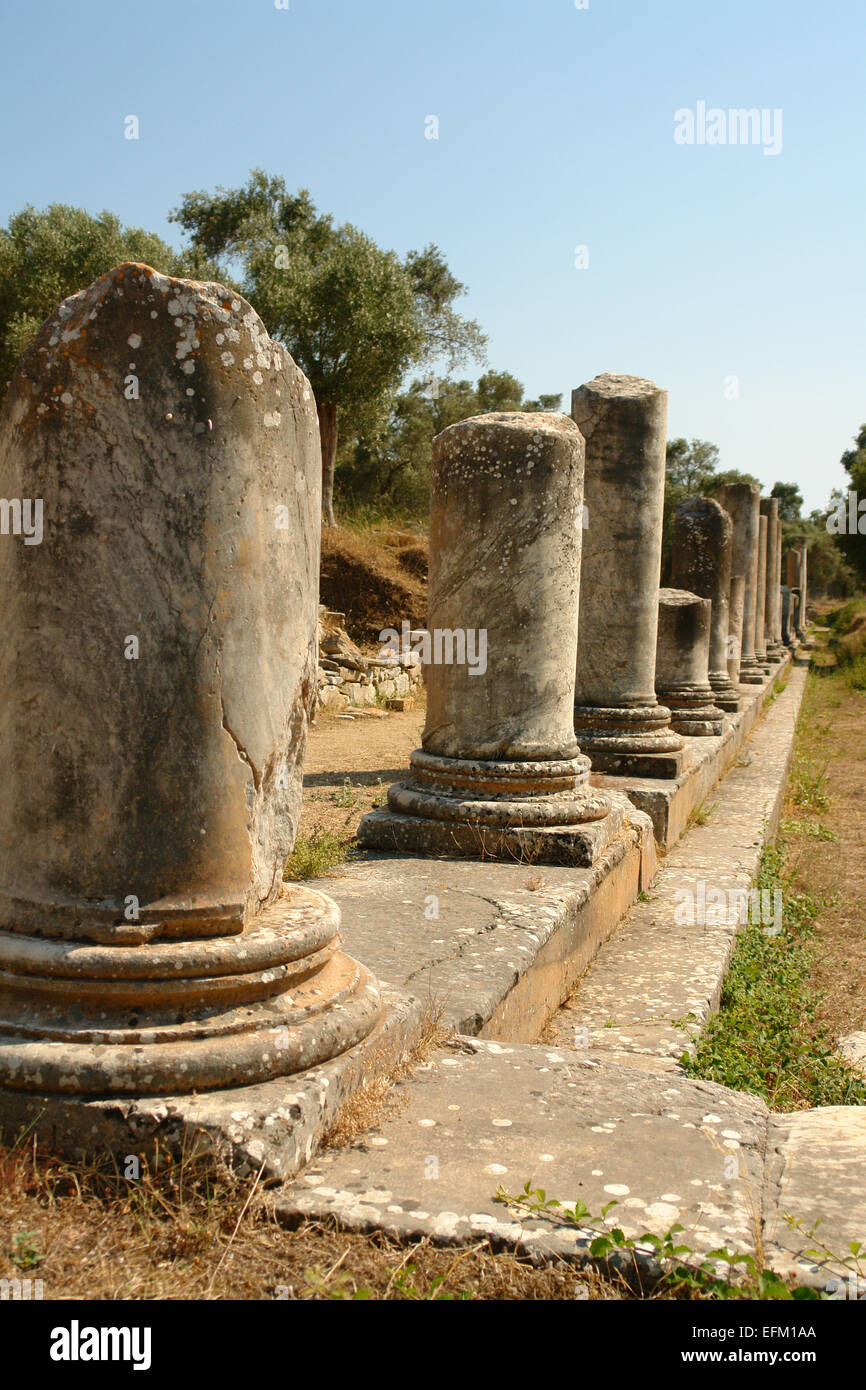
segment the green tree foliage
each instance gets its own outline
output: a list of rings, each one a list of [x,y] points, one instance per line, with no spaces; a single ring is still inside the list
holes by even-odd
[[[866,511],[857,515],[857,531],[852,530],[849,523],[848,529],[839,531],[833,535],[834,542],[858,577],[861,584],[866,583],[866,534],[861,534],[860,528],[861,522],[866,533]],[[856,494],[856,505],[866,500],[866,425],[862,425],[854,440],[854,448],[844,451],[840,461],[850,477],[849,489]],[[843,496],[835,493],[829,511],[835,511]],[[847,499],[845,495],[845,511],[848,512]]]
[[[662,553],[662,582],[667,585],[670,581],[672,566],[673,522],[677,508],[687,497],[716,494],[726,484],[737,482],[759,483],[752,475],[733,469],[718,471],[719,453],[717,446],[707,441],[677,437],[667,443]]]
[[[281,340],[310,380],[318,407],[323,459],[323,512],[326,523],[333,524],[333,489],[340,430],[347,426],[354,436],[376,437],[385,424],[406,371],[444,358],[450,369],[470,357],[483,358],[485,338],[477,324],[458,315],[452,306],[465,287],[452,276],[440,252],[433,244],[402,259],[350,224],[335,225],[331,217],[318,213],[306,189],[290,195],[283,180],[254,169],[243,188],[189,193],[170,217],[184,228],[201,254],[223,259],[229,267],[239,266],[244,293],[257,310],[271,335]]]
[[[793,522],[800,519],[803,502],[803,497],[797,485],[792,483],[776,482],[773,486],[770,496],[779,499],[779,516],[784,521]]]
[[[525,400],[523,384],[510,373],[491,370],[482,375],[474,386],[469,380],[416,380],[395,399],[386,428],[374,437],[345,439],[338,475],[341,495],[353,506],[379,505],[385,512],[426,518],[429,500],[432,442],[436,434],[448,426],[475,414],[519,410],[540,411],[559,410],[562,395],[541,395],[535,400]]]
[[[117,217],[107,211],[93,217],[82,209],[54,203],[41,212],[29,206],[11,217],[7,227],[0,230],[0,397],[5,390],[21,355],[44,321],[63,299],[87,286],[119,264],[130,261],[143,262],[166,274],[203,277],[212,275],[214,270],[197,252],[180,254],[156,235],[134,227],[123,227]]]

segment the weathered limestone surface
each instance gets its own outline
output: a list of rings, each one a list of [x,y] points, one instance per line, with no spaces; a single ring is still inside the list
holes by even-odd
[[[779,552],[780,537],[779,498],[762,498],[760,504],[761,513],[767,517],[767,535],[765,597],[765,642],[768,661],[775,663],[781,660],[783,651],[779,631],[780,575]]]
[[[757,579],[755,651],[758,662],[764,669],[765,674],[769,673],[767,662],[767,649],[765,628],[766,616],[766,596],[768,533],[768,517],[761,513],[759,520],[758,566]]]
[[[800,635],[804,640],[806,636],[806,611],[808,599],[807,578],[808,558],[808,547],[805,539],[801,542],[799,557],[800,618]]]
[[[661,588],[659,595],[659,620],[656,663],[656,686],[658,695],[672,711],[672,726],[680,734],[697,737],[720,735],[724,727],[724,712],[713,703],[713,693],[708,680],[711,604],[709,599],[679,589]]]
[[[729,678],[736,689],[739,684],[742,646],[742,634],[745,594],[745,576],[741,574],[732,575],[729,596],[729,626],[727,667]]]
[[[776,642],[780,649],[784,649],[784,641],[782,633],[782,603],[781,588],[783,583],[782,566],[782,524],[780,516],[776,513],[776,549],[775,572],[775,584],[777,588],[776,627]]]
[[[297,828],[308,710],[314,697],[321,460],[315,403],[307,380],[247,303],[219,285],[175,280],[129,263],[59,305],[21,361],[0,416],[0,493],[44,499],[43,544],[0,546],[0,648],[5,656],[0,680],[0,964],[0,1082],[8,1087],[83,1092],[160,1092],[248,1083],[322,1061],[365,1036],[381,1011],[368,973],[338,951],[339,913],[325,895],[282,884],[282,870]]]
[[[590,864],[616,829],[608,797],[588,786],[589,759],[580,754],[572,723],[573,673],[576,650],[581,548],[583,439],[575,424],[564,414],[511,412],[472,417],[446,429],[433,442],[428,619],[433,658],[427,670],[427,718],[421,748],[412,754],[409,779],[390,787],[387,810],[369,813],[359,827],[359,842],[369,847],[514,856]]]
[[[780,600],[781,622],[782,641],[787,648],[793,648],[796,643],[793,627],[793,613],[792,590],[787,584],[780,587]]]
[[[664,486],[667,393],[646,379],[605,373],[572,392],[572,415],[586,439],[586,511],[574,716],[577,735],[597,771],[668,777],[680,771],[682,740],[670,727],[670,711],[658,703],[655,692],[655,665]]]
[[[672,569],[672,587],[696,594],[711,602],[709,661],[708,679],[713,693],[713,702],[724,711],[736,712],[740,704],[737,686],[731,681],[727,666],[727,643],[730,630],[730,599],[733,526],[730,517],[715,499],[694,496],[680,504],[674,518]]]
[[[738,483],[725,486],[720,492],[720,501],[731,516],[733,524],[732,574],[742,574],[745,578],[742,632],[742,646],[739,677],[742,683],[760,683],[764,675],[758,668],[755,649],[757,613],[759,521],[760,515],[760,489],[754,484]]]

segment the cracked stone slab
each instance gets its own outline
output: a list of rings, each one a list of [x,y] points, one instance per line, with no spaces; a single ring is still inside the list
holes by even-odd
[[[676,1222],[685,1228],[682,1239],[702,1254],[722,1245],[737,1251],[751,1250],[759,1218],[767,1112],[764,1102],[711,1083],[656,1075],[608,1060],[592,1062],[583,1054],[550,1047],[458,1039],[396,1089],[404,1104],[349,1148],[326,1152],[277,1198],[277,1212],[287,1221],[330,1216],[353,1230],[383,1229],[401,1238],[428,1236],[443,1242],[464,1242],[486,1235],[517,1246],[536,1256],[585,1254],[592,1233],[520,1216],[493,1200],[498,1187],[518,1193],[528,1180],[565,1204],[580,1198],[596,1216],[606,1203],[617,1200],[609,1219],[634,1237],[648,1231],[663,1234]]]
[[[600,942],[614,927],[656,867],[650,820],[619,797],[627,824],[591,868],[375,854],[345,864],[339,876],[314,881],[336,901],[341,911],[341,934],[345,948],[362,959],[377,978],[442,1006],[445,1021],[458,1031],[473,1034],[502,1025],[501,1010],[511,1008],[510,1035],[533,1040],[579,976]]]
[[[849,1256],[849,1242],[866,1242],[866,1107],[834,1105],[786,1114],[771,1114],[768,1132],[765,1206],[765,1238],[770,1264],[782,1274],[791,1274],[821,1289],[842,1268],[836,1259],[814,1260],[803,1253],[818,1241],[839,1257]],[[785,1219],[787,1214],[802,1222],[804,1230],[792,1230]],[[805,1234],[820,1219],[814,1240]],[[861,1278],[858,1297],[866,1293]]]
[[[701,891],[746,892],[754,881],[765,841],[774,835],[784,799],[795,727],[806,679],[805,671],[793,671],[787,689],[778,695],[747,746],[746,753],[716,790],[708,823],[696,826],[665,856],[647,900],[635,904],[600,951],[574,995],[550,1022],[547,1037],[563,1046],[583,1045],[595,1053],[642,1056],[647,1066],[654,1057],[664,1069],[671,1066],[693,1042],[717,1007],[734,944],[736,926],[710,921],[683,921],[687,892],[697,904]]]

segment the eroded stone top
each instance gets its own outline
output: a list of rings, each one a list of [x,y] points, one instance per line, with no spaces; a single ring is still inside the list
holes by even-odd
[[[659,588],[659,604],[669,607],[686,607],[696,605],[704,605],[710,601],[692,592],[671,588]]]

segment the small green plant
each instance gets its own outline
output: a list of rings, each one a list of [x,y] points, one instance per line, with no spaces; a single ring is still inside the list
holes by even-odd
[[[704,799],[693,811],[690,817],[691,824],[702,826],[707,824],[710,820],[715,809],[715,803],[708,803]]]
[[[611,1256],[626,1254],[633,1258],[635,1279],[642,1284],[648,1276],[641,1270],[636,1256],[640,1253],[655,1260],[661,1273],[652,1281],[654,1291],[683,1296],[695,1296],[712,1300],[741,1300],[745,1299],[813,1301],[821,1300],[826,1296],[808,1286],[790,1287],[776,1272],[762,1267],[761,1262],[748,1252],[735,1252],[723,1247],[701,1256],[678,1238],[684,1228],[676,1222],[663,1236],[647,1231],[636,1237],[628,1237],[622,1229],[607,1224],[607,1213],[618,1204],[613,1200],[602,1207],[600,1215],[594,1216],[582,1200],[566,1204],[548,1196],[543,1188],[534,1189],[528,1180],[520,1194],[508,1194],[501,1185],[494,1196],[496,1201],[526,1215],[545,1217],[557,1223],[599,1232],[589,1242],[589,1254],[595,1260],[609,1260]],[[728,1277],[718,1270],[727,1265]],[[736,1268],[740,1271],[737,1282],[733,1278]]]
[[[25,1271],[36,1267],[42,1261],[43,1256],[38,1246],[36,1233],[27,1230],[17,1233],[12,1240],[12,1245],[9,1255],[12,1262],[20,1269]]]
[[[377,809],[387,804],[388,794],[388,788],[383,782],[381,778],[377,778],[376,785],[376,790],[373,797],[372,804],[373,808]]]
[[[360,794],[352,785],[350,779],[346,775],[340,789],[331,793],[330,798],[333,804],[343,809],[351,809],[358,805]]]
[[[783,834],[797,834],[824,842],[836,842],[839,838],[838,834],[820,822],[815,823],[801,820],[785,820],[782,824]]]
[[[798,759],[795,766],[792,790],[792,797],[796,805],[801,806],[810,811],[822,811],[827,809],[830,800],[826,785],[828,765],[826,764],[816,771],[813,763],[803,759]]]
[[[337,833],[320,827],[308,835],[298,835],[284,871],[284,880],[297,881],[327,874],[336,866],[346,861],[351,852],[351,837],[345,833]]]

